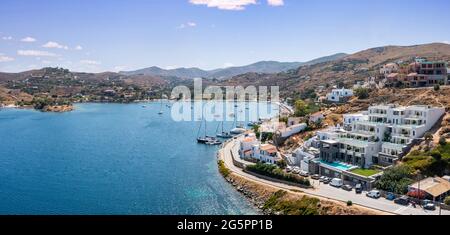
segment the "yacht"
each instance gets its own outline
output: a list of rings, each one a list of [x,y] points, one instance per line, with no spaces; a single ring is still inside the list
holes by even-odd
[[[235,127],[237,128],[233,128],[230,132],[232,134],[238,135],[243,133],[246,132],[246,129],[239,127]]]
[[[222,121],[218,126],[216,130],[216,136],[220,138],[228,139],[234,137],[231,134],[225,131],[224,130],[224,122]],[[221,127],[221,131],[219,134],[219,128],[221,124],[222,129]]]

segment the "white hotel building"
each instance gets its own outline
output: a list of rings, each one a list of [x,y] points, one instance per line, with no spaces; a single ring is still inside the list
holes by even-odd
[[[346,130],[339,128],[325,132],[319,132],[318,135],[321,140],[320,149],[321,150],[320,159],[326,162],[341,162],[363,168],[367,168],[375,164],[385,166],[395,164],[408,150],[408,149],[415,140],[423,137],[442,116],[445,112],[445,108],[439,108],[427,106],[410,106],[406,107],[391,105],[379,105],[370,107],[367,113],[357,115],[357,119],[347,123],[348,127]]]

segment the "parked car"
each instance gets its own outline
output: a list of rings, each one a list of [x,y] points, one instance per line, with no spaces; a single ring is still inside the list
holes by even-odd
[[[355,193],[360,194],[362,193],[362,185],[360,184],[356,184],[355,189]]]
[[[325,176],[321,176],[319,179],[320,182],[324,182],[327,177]]]
[[[294,167],[292,171],[292,173],[297,174],[301,173],[300,172],[300,168],[298,167]]]
[[[309,173],[305,171],[300,171],[300,173],[299,174],[304,177],[308,177],[309,175]]]
[[[352,191],[352,189],[353,189],[351,185],[346,184],[346,185],[341,186],[341,188],[347,191]]]
[[[397,198],[396,197],[393,193],[387,193],[386,195],[386,199],[391,201]]]
[[[286,168],[286,172],[288,172],[288,173],[292,171],[292,167],[291,166],[287,166]]]
[[[333,180],[331,178],[327,177],[326,176],[323,182],[324,184],[328,184]]]
[[[366,193],[367,198],[368,197],[376,199],[380,198],[381,194],[378,190],[372,190]]]
[[[310,177],[315,180],[319,180],[320,178],[321,177],[317,174],[315,174]]]
[[[436,207],[434,203],[428,203],[426,204],[425,204],[423,208],[426,210],[436,210]]]
[[[407,196],[403,196],[399,198],[396,198],[394,201],[394,203],[407,206],[408,204],[409,206],[409,198]]]
[[[343,183],[342,179],[337,178],[333,178],[330,183],[330,185],[338,188],[342,186],[343,184]]]

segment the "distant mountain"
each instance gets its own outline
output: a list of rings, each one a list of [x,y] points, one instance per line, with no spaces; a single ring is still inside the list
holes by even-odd
[[[119,73],[126,75],[146,75],[157,76],[170,77],[189,78],[202,77],[206,77],[210,74],[206,71],[202,70],[198,68],[186,68],[168,69],[164,69],[154,66],[152,67],[146,68],[133,71],[122,71]]]
[[[375,76],[379,74],[379,69],[386,63],[401,61],[406,62],[412,62],[415,57],[423,57],[429,60],[441,60],[450,62],[450,45],[443,43],[432,43],[430,44],[408,46],[387,46],[368,49],[349,55],[338,55],[338,58],[311,64],[305,63],[296,70],[292,70],[287,73],[267,74],[249,73],[241,74],[225,81],[220,85],[240,85],[245,87],[249,85],[260,86],[279,86],[281,93],[287,96],[294,96],[302,91],[320,86],[346,85],[351,88],[356,80],[364,80],[371,76]]]
[[[335,60],[347,55],[343,53],[333,55],[306,62],[289,62],[267,61],[262,61],[244,66],[239,66],[210,70],[204,70],[197,68],[180,68],[167,70],[155,66],[134,71],[124,71],[119,73],[126,75],[145,75],[169,77],[189,78],[190,79],[198,77],[209,78],[214,78],[222,80],[246,73],[277,73],[295,69],[303,65],[310,65]]]

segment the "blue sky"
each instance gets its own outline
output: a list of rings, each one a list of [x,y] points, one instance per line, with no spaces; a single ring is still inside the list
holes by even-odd
[[[49,66],[59,66],[78,71],[98,72],[103,71],[131,70],[155,65],[163,68],[184,67],[197,67],[208,69],[247,64],[262,60],[295,61],[304,61],[340,52],[350,53],[373,47],[388,45],[407,45],[450,41],[450,0],[381,0],[373,1],[365,0],[160,0],[39,0],[1,0],[0,5],[0,71],[14,72]]]

